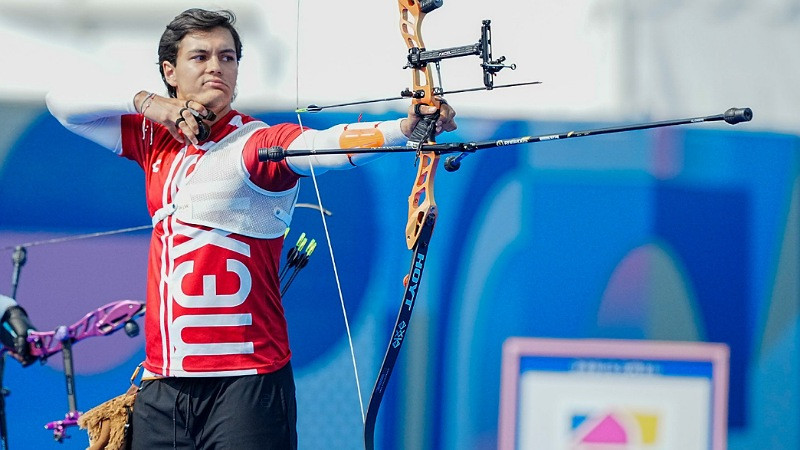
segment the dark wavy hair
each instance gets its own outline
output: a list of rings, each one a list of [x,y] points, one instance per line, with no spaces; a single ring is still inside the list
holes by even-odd
[[[180,42],[187,34],[198,31],[209,31],[215,28],[221,27],[229,30],[234,40],[237,62],[242,58],[242,46],[238,31],[234,28],[235,16],[230,10],[210,11],[197,8],[193,8],[185,11],[174,18],[167,26],[161,37],[158,50],[159,64],[159,70],[163,81],[167,88],[170,97],[177,97],[177,90],[166,81],[162,62],[167,61],[173,65],[177,63],[178,46]]]

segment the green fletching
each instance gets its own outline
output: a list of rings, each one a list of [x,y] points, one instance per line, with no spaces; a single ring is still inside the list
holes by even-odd
[[[309,244],[306,250],[306,254],[310,257],[311,255],[314,251],[317,245],[316,241],[313,239],[312,239]]]
[[[302,251],[303,247],[305,246],[307,241],[306,234],[302,233],[298,239],[298,240],[295,247],[296,247],[298,251]]]

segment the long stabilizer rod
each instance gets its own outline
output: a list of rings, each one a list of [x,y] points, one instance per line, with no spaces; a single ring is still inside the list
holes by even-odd
[[[397,146],[362,148],[336,149],[303,149],[289,150],[279,147],[262,148],[258,150],[258,160],[264,162],[269,161],[276,162],[292,156],[304,156],[334,154],[352,154],[371,153],[432,151],[442,154],[460,153],[449,157],[445,161],[445,169],[452,172],[459,168],[461,160],[469,154],[478,150],[499,147],[605,134],[681,125],[720,121],[733,125],[752,120],[754,114],[750,108],[731,108],[721,114],[691,118],[670,120],[579,131],[572,131],[556,134],[529,136],[478,142],[442,143],[429,144],[421,143],[410,143],[406,146]]]

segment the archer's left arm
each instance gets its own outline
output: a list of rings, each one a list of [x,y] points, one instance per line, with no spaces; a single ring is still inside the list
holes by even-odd
[[[419,119],[411,107],[407,118],[392,121],[380,122],[363,122],[339,125],[323,130],[307,130],[296,138],[286,149],[291,150],[299,149],[364,148],[404,145],[411,134],[416,123]],[[381,153],[360,153],[344,155],[322,155],[303,157],[290,157],[286,159],[290,168],[299,175],[310,175],[310,165],[313,165],[316,175],[329,170],[341,170],[363,165],[385,155]],[[457,129],[454,119],[456,113],[448,104],[442,103],[439,120],[436,125],[436,134]],[[420,113],[429,114],[436,111],[434,107],[423,106]]]

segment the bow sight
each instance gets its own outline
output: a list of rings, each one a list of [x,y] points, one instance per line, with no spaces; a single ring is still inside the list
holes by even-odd
[[[436,50],[428,50],[424,48],[414,47],[409,48],[405,69],[423,69],[429,64],[435,64],[438,82],[438,86],[432,87],[432,93],[437,96],[527,85],[541,84],[540,80],[500,85],[494,85],[494,76],[504,68],[516,69],[516,64],[503,64],[507,60],[504,55],[494,60],[492,55],[491,20],[485,19],[482,23],[480,40],[474,44],[447,48]],[[446,91],[443,88],[440,66],[442,60],[473,55],[478,56],[483,60],[480,65],[483,72],[483,86]],[[407,98],[419,99],[425,96],[425,91],[406,88],[402,91],[399,96],[320,106],[313,104],[297,109],[296,113],[313,112],[318,112],[324,109],[401,100]],[[434,10],[442,5],[442,0],[432,0],[420,3],[422,12],[426,13]]]
[[[421,68],[431,63],[435,64],[439,81],[439,87],[434,88],[434,95],[443,95],[447,93],[455,93],[455,91],[443,92],[440,70],[440,60],[475,55],[481,57],[482,61],[481,65],[483,72],[484,88],[473,88],[457,92],[463,92],[473,90],[494,90],[494,76],[501,70],[505,68],[516,69],[516,64],[504,65],[505,55],[492,61],[491,36],[491,20],[482,20],[481,37],[479,42],[471,45],[447,48],[439,50],[427,50],[423,48],[413,47],[409,49],[408,64],[403,68]],[[424,94],[419,91],[413,93],[407,89],[400,94],[405,97],[421,98]],[[533,83],[521,83],[525,84],[535,84]]]

